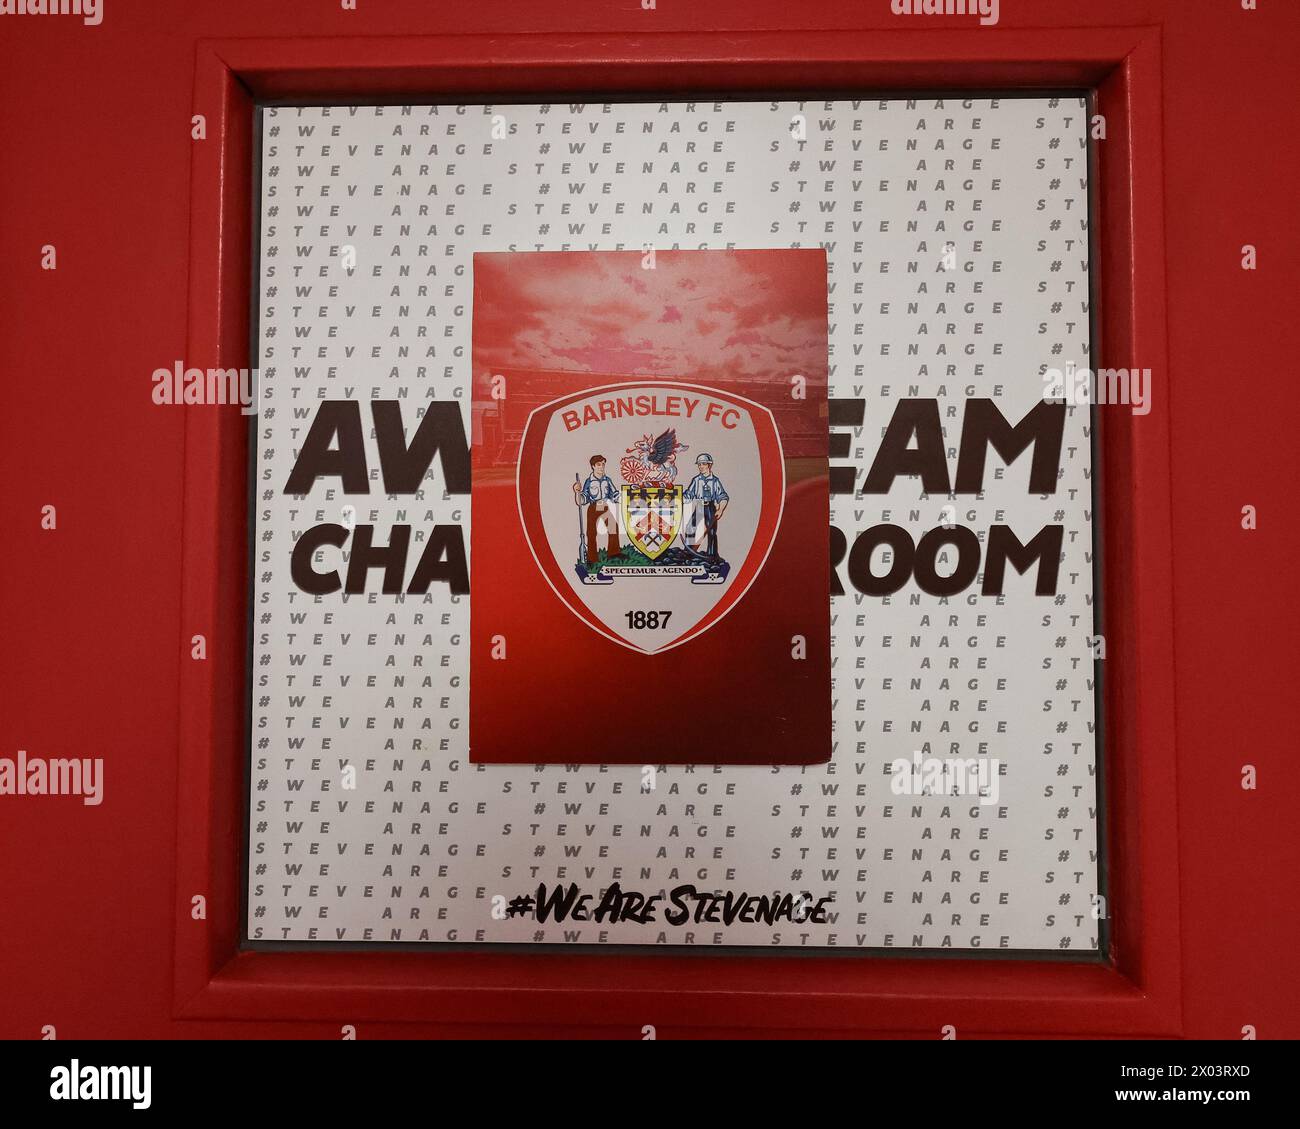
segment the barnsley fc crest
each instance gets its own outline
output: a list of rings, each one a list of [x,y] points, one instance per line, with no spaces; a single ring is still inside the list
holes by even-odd
[[[552,589],[581,619],[606,637],[642,653],[656,653],[686,642],[717,622],[739,600],[763,566],[779,525],[785,488],[782,448],[772,413],[762,405],[727,392],[689,384],[651,381],[605,386],[566,396],[533,410],[523,434],[518,465],[518,497],[523,530],[533,556]]]

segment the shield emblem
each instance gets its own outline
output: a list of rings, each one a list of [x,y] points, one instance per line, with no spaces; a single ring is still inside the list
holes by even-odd
[[[658,559],[672,544],[681,528],[683,511],[682,486],[638,486],[625,484],[622,488],[622,518],[629,538],[638,550],[652,561]]]
[[[587,388],[540,405],[531,412],[521,437],[516,481],[520,519],[531,554],[553,592],[582,621],[609,640],[646,655],[659,653],[688,642],[721,620],[749,588],[766,561],[780,524],[785,488],[783,452],[775,420],[769,408],[730,391],[680,382],[645,380]],[[684,537],[687,520],[703,532],[699,538]]]

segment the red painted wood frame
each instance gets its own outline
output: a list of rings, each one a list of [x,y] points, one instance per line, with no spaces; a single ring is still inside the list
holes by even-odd
[[[1166,397],[1144,418],[1112,410],[1101,433],[1105,663],[1104,832],[1110,867],[1110,947],[1107,963],[899,958],[757,954],[577,954],[555,951],[254,952],[240,951],[247,595],[247,419],[235,408],[187,413],[184,493],[181,708],[174,995],[177,1017],[381,1020],[656,1025],[662,1033],[688,1034],[697,1027],[809,1029],[935,1037],[944,1024],[1012,1035],[1177,1035],[1182,1033],[1174,735],[1169,426]],[[878,92],[1095,88],[1108,131],[1098,157],[1100,342],[1094,342],[1094,366],[1166,368],[1159,31],[1155,28],[1000,31],[996,36],[973,29],[936,31],[500,36],[200,41],[192,112],[206,116],[208,139],[193,148],[188,365],[249,368],[253,106],[261,99],[496,101],[525,94],[565,101],[633,92],[659,97]],[[188,638],[207,636],[209,661],[190,662]],[[192,919],[191,898],[206,897],[207,920]]]

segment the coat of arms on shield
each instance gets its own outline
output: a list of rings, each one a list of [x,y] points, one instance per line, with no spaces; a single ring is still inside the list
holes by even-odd
[[[652,563],[665,553],[672,545],[682,525],[683,502],[681,486],[642,486],[624,485],[621,490],[621,515],[630,540],[636,549]]]

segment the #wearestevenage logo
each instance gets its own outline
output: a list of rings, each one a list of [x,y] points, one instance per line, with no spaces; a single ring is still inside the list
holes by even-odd
[[[524,430],[518,470],[519,512],[532,555],[553,590],[577,616],[600,634],[647,655],[671,649],[719,622],[761,571],[779,526],[785,485],[781,442],[770,410],[735,394],[686,383],[647,381],[601,387],[563,397],[534,409]]]

